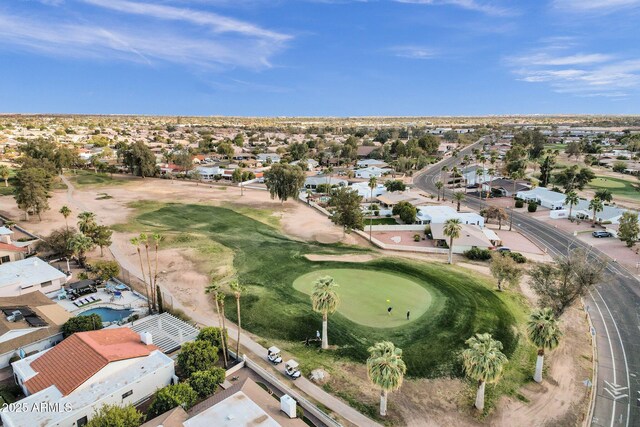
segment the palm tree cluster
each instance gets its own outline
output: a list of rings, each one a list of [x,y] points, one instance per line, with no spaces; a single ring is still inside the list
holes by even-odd
[[[149,237],[146,233],[142,233],[138,236],[130,239],[131,244],[135,246],[138,254],[143,280],[145,287],[145,291],[148,302],[149,311],[152,312],[158,311],[162,313],[163,309],[161,301],[160,289],[157,283],[158,275],[158,257],[159,245],[163,238],[160,234],[154,233],[151,237],[155,250],[155,263],[153,268],[149,249],[150,247],[150,241]],[[145,250],[147,270],[146,272],[142,254],[142,246]]]

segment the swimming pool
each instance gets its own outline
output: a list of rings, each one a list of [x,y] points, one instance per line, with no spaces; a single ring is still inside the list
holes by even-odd
[[[134,310],[126,309],[114,309],[106,307],[100,307],[88,310],[81,313],[79,315],[87,316],[92,314],[96,314],[100,316],[103,322],[115,322],[126,318],[132,314]]]

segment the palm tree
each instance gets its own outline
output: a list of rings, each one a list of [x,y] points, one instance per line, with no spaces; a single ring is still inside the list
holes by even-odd
[[[608,189],[600,189],[596,191],[595,196],[604,202],[611,202],[613,197],[611,191]]]
[[[524,175],[524,173],[522,170],[518,170],[511,173],[511,178],[513,181],[513,191],[514,203],[516,198],[517,181],[518,179],[522,179]]]
[[[447,166],[443,166],[441,169],[441,181],[443,185],[442,198],[443,201],[445,201],[445,193],[444,188],[446,188],[446,182],[444,177],[445,173],[449,171],[449,169]]]
[[[159,245],[163,238],[159,233],[155,233],[151,236],[154,242],[155,252],[155,261],[153,281],[154,293],[155,300],[154,305],[159,303],[158,295],[160,291],[158,284],[157,286],[158,270],[158,257]]]
[[[63,216],[64,217],[67,231],[68,231],[68,223],[67,219],[70,215],[72,212],[71,210],[68,206],[64,205],[63,205],[59,211]]]
[[[381,390],[380,399],[380,416],[386,416],[387,410],[387,397],[389,392],[397,390],[401,387],[406,369],[406,365],[402,359],[402,350],[389,341],[375,343],[376,344],[368,349],[370,356],[367,360],[367,370],[370,381]]]
[[[593,217],[592,221],[595,226],[597,212],[599,212],[603,210],[604,206],[602,202],[598,197],[594,197],[591,201],[589,205],[589,210],[590,208],[593,212]]]
[[[438,197],[438,201],[440,201],[440,193],[444,186],[443,182],[441,181],[439,181],[435,183],[435,185],[438,191],[437,195]]]
[[[8,167],[5,165],[0,165],[0,177],[4,180],[5,184],[5,187],[8,187],[8,179],[10,175],[10,171]]]
[[[460,206],[462,201],[464,200],[465,196],[464,192],[460,191],[454,193],[454,199],[456,200],[457,204],[457,210],[459,213],[460,209]]]
[[[86,212],[81,212],[78,216],[79,221],[78,222],[78,227],[81,233],[86,234],[88,233],[96,227],[96,216],[94,213],[85,211]]]
[[[558,321],[551,308],[536,309],[530,316],[527,326],[529,338],[538,348],[536,367],[535,372],[533,377],[536,382],[540,383],[542,380],[542,375],[545,349],[551,350],[558,346],[560,338],[562,334],[559,328]]]
[[[224,298],[224,294],[219,291],[220,285],[216,283],[212,283],[212,284],[205,288],[205,294],[212,294],[215,305],[216,311],[218,318],[218,323],[220,327],[221,331],[221,343],[223,354],[224,362],[224,366],[226,370],[228,364],[227,360],[226,339],[226,329],[224,325],[224,321],[222,319],[224,315],[224,308],[223,304]],[[222,300],[222,306],[220,305]]]
[[[78,262],[81,266],[84,266],[86,258],[85,254],[94,248],[94,243],[92,239],[88,237],[83,234],[75,234],[69,241],[69,247],[73,255],[77,258]]]
[[[369,180],[369,186],[371,194],[371,199],[373,199],[373,192],[377,185],[377,179],[375,176],[371,176]],[[372,240],[372,217],[370,214],[370,224],[369,237],[370,243]]]
[[[478,381],[478,386],[475,404],[476,409],[483,411],[484,407],[484,400],[485,384],[495,382],[498,380],[503,369],[504,365],[508,361],[506,356],[501,351],[503,347],[501,342],[493,339],[489,333],[477,334],[465,342],[470,347],[463,351],[463,365],[467,376],[474,380]]]
[[[449,250],[448,263],[451,264],[453,263],[452,253],[453,247],[453,241],[460,236],[460,234],[462,227],[460,219],[457,218],[453,218],[446,221],[443,231],[444,235],[450,238],[449,245]]]
[[[149,289],[144,268],[143,263],[140,246],[141,241],[140,237],[135,237],[130,239],[131,244],[135,245],[139,258],[139,260],[145,288],[145,292],[148,304],[148,307],[150,314],[152,310],[151,301]]]
[[[493,180],[493,178],[496,172],[496,169],[492,167],[488,169],[489,179],[489,188],[491,188],[491,184]],[[491,195],[491,191],[488,191],[487,197],[489,197]],[[482,188],[480,188],[480,192],[482,193]]]
[[[566,194],[565,203],[569,205],[570,207],[569,214],[569,218],[571,218],[572,214],[572,210],[573,206],[579,203],[579,198],[576,192],[575,191],[571,191]]]
[[[241,329],[241,318],[240,301],[242,293],[246,291],[246,287],[242,285],[236,280],[235,280],[230,283],[230,287],[233,292],[236,299],[237,315],[237,330],[236,353],[236,360],[238,360],[240,355],[239,356],[239,352]]]
[[[328,166],[325,171],[327,175],[328,179],[328,181],[327,183],[330,190],[331,187],[331,180],[334,169],[332,166]]]
[[[328,349],[328,324],[328,314],[335,312],[339,303],[339,297],[335,289],[338,285],[331,276],[326,276],[321,278],[320,278],[315,282],[313,291],[311,295],[312,306],[313,310],[319,313],[322,313],[323,318],[322,323],[322,349]]]

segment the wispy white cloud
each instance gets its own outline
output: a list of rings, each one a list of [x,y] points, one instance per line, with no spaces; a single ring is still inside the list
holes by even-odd
[[[417,4],[437,6],[453,6],[468,10],[482,13],[487,15],[496,16],[510,16],[518,13],[516,10],[505,7],[497,6],[495,4],[476,0],[394,0],[395,2],[402,3]]]
[[[554,6],[557,8],[577,12],[589,12],[608,13],[622,9],[635,8],[640,7],[640,0],[554,0]]]
[[[627,96],[632,93],[640,91],[640,59],[622,57],[608,54],[594,53],[568,52],[568,49],[561,50],[556,46],[540,48],[517,56],[507,58],[506,62],[511,67],[512,71],[522,81],[533,83],[544,83],[550,85],[555,92],[584,96],[597,96],[616,97]]]
[[[193,67],[212,69],[216,68],[243,67],[254,69],[270,67],[270,58],[284,48],[284,38],[275,37],[257,32],[248,36],[244,34],[226,35],[186,31],[181,28],[171,28],[147,22],[139,22],[135,25],[124,25],[102,24],[94,21],[56,20],[45,17],[16,15],[0,11],[0,45],[6,49],[34,51],[54,56],[82,58],[93,58],[103,60],[123,60],[151,64],[161,61],[177,63]]]
[[[416,46],[394,46],[389,49],[395,56],[403,58],[414,59],[431,59],[437,56],[437,51],[433,49],[428,47]]]

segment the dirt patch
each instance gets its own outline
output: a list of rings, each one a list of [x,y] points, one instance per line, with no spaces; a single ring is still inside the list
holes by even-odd
[[[334,261],[345,262],[362,263],[370,261],[376,259],[377,257],[373,255],[365,254],[338,255],[326,255],[310,254],[304,255],[308,260],[313,261]]]

